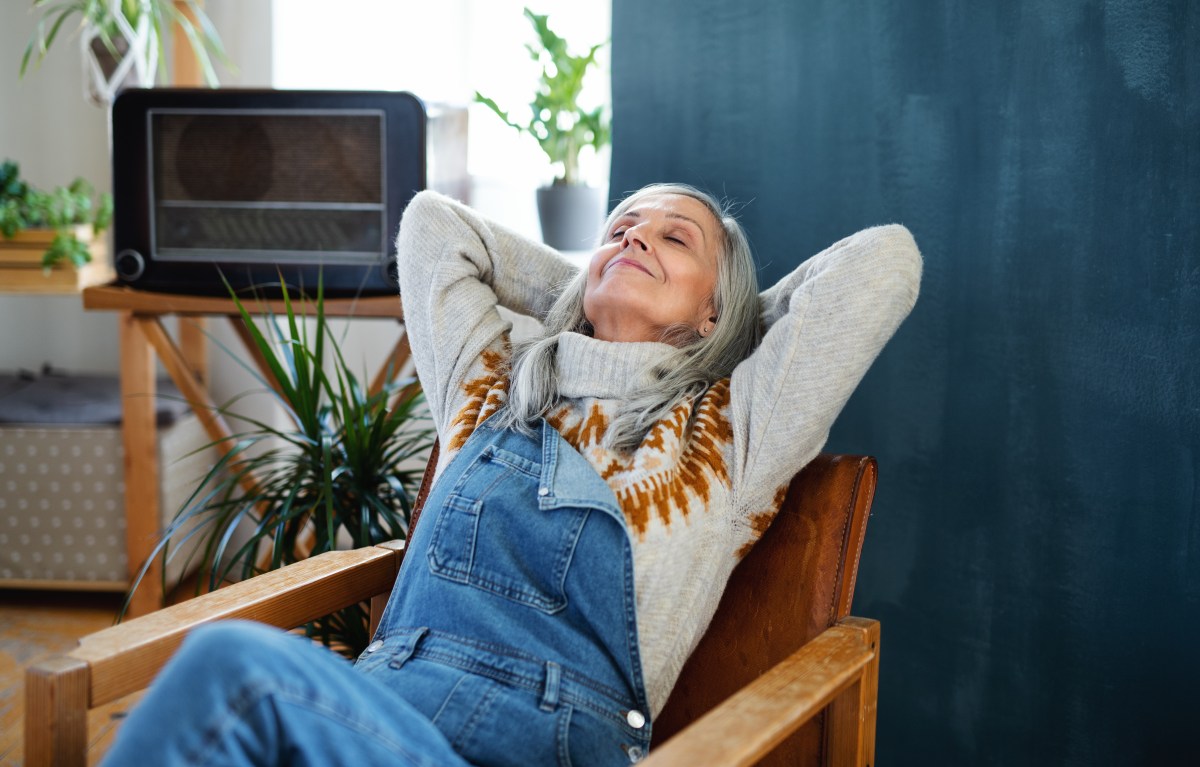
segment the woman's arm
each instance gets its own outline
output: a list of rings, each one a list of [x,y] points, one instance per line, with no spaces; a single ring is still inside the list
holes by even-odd
[[[769,327],[758,350],[734,371],[731,382],[736,459],[733,477],[737,507],[749,516],[772,506],[775,492],[816,455],[827,440],[829,428],[873,361],[915,304],[923,265],[915,241],[903,225],[870,228],[848,237],[801,264],[793,272],[760,295],[763,321]]]
[[[439,434],[461,406],[464,396],[460,384],[478,374],[482,352],[505,345],[511,324],[500,316],[497,305],[541,319],[552,293],[577,270],[553,249],[519,235],[450,198],[429,191],[417,194],[404,211],[397,240],[399,282],[406,323],[417,370]]]

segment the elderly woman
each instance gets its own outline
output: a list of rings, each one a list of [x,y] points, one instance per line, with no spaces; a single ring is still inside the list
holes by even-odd
[[[578,272],[558,254],[434,193],[418,194],[404,215],[398,240],[401,291],[415,359],[443,448],[430,495],[374,640],[354,667],[300,639],[248,624],[224,624],[195,633],[131,716],[108,763],[205,764],[619,765],[637,761],[648,750],[654,717],[711,618],[732,569],[770,523],[791,477],[819,452],[837,413],[916,299],[922,262],[909,232],[899,225],[866,230],[832,245],[759,296],[748,241],[736,221],[711,197],[686,185],[654,185],[630,195],[614,210],[587,269]],[[500,307],[540,319],[542,331],[515,345]]]

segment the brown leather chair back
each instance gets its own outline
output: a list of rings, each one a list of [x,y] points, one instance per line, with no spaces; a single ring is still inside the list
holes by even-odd
[[[733,573],[711,624],[687,663],[663,711],[654,721],[654,741],[660,744],[749,683],[849,613],[865,529],[876,484],[877,466],[872,457],[821,454],[793,479],[781,509],[767,531]],[[760,763],[766,765],[818,765],[824,763],[825,715],[820,714],[781,744]]]
[[[873,457],[821,454],[793,478],[782,506],[766,532],[732,574],[710,627],[685,665],[666,706],[654,722],[654,741],[659,745],[728,698],[849,613],[863,540],[877,479],[877,464]],[[760,764],[767,765],[824,765],[825,716],[823,712],[774,749]],[[438,453],[436,443],[414,509],[409,530],[414,529],[429,489]]]
[[[422,481],[412,508],[409,525],[408,538],[411,538],[431,488],[440,453],[440,442],[435,439],[422,476]]]

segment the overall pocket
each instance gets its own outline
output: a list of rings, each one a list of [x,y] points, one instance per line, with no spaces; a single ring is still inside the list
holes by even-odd
[[[580,508],[540,509],[540,464],[490,444],[463,473],[440,507],[427,552],[429,571],[440,577],[477,588],[551,615],[567,606],[563,583],[588,511]]]

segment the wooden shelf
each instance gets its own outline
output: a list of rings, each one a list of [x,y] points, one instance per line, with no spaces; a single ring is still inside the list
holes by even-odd
[[[73,229],[77,238],[88,243],[92,261],[81,267],[63,265],[47,270],[42,267],[42,256],[56,237],[55,230],[28,230],[19,232],[12,238],[0,237],[0,292],[14,294],[73,294],[92,286],[105,284],[114,280],[116,275],[111,266],[105,238],[94,236],[91,226],[80,226]]]

